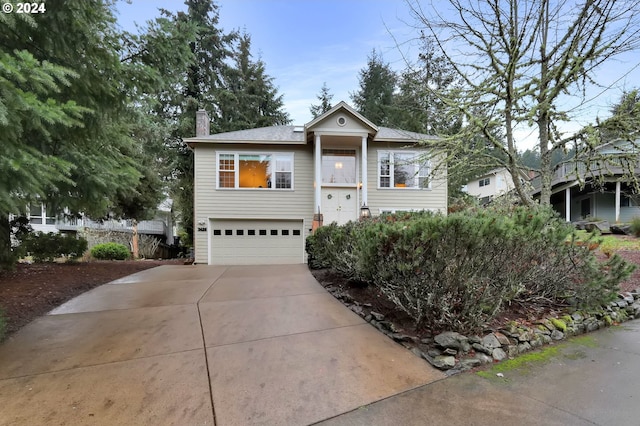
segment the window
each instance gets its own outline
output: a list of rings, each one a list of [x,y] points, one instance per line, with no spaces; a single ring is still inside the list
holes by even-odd
[[[32,224],[42,224],[43,214],[42,209],[42,205],[40,204],[35,204],[35,203],[30,205],[30,217],[29,219]]]
[[[430,178],[429,180],[430,168],[429,161],[424,157],[424,153],[401,151],[403,152],[386,151],[378,153],[378,158],[379,188],[406,188],[421,189],[430,187]]]
[[[356,151],[353,149],[322,149],[322,180],[323,184],[355,184],[357,179],[356,164]]]
[[[629,207],[633,204],[631,204],[631,200],[629,196],[622,194],[620,198],[620,207]]]
[[[480,187],[489,186],[490,182],[490,178],[479,179],[479,185]]]
[[[35,224],[40,224],[55,225],[55,219],[54,208],[49,203],[43,204],[37,204],[35,203],[30,205],[29,212],[29,217],[30,223]]]
[[[218,153],[218,188],[240,188],[263,189],[293,189],[293,153]]]

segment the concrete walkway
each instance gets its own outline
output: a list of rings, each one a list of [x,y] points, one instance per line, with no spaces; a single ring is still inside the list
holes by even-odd
[[[408,426],[440,425],[535,426],[594,426],[640,425],[640,319],[622,325],[594,332],[556,345],[559,349],[558,354],[544,362],[535,362],[501,374],[505,377],[499,377],[493,371],[487,379],[473,373],[466,373],[426,385],[419,388],[358,409],[322,423],[323,426],[371,425]]]
[[[0,425],[251,425],[304,425],[332,418],[336,421],[359,422],[358,418],[335,417],[379,401],[441,379],[445,376],[377,331],[334,299],[315,280],[304,265],[228,267],[190,266],[163,266],[126,277],[83,294],[28,325],[0,347]]]

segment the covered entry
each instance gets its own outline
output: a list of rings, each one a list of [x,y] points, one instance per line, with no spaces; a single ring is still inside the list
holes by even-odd
[[[238,219],[211,219],[210,224],[210,255],[209,264],[218,265],[273,264],[291,264],[304,263],[304,243],[303,220],[260,220]]]

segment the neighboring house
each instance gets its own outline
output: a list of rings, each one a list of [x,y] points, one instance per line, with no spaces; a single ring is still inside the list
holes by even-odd
[[[84,217],[77,218],[59,217],[45,204],[33,203],[30,207],[26,216],[33,230],[47,233],[68,232],[76,232],[84,228],[109,230],[127,232],[131,233],[133,228],[131,220],[107,220],[100,222],[91,220]],[[143,234],[152,235],[160,239],[165,243],[171,245],[174,243],[175,230],[172,220],[171,207],[172,209],[172,201],[167,198],[158,208],[156,219],[152,220],[140,221],[138,224],[138,233]]]
[[[432,160],[416,143],[431,136],[376,126],[345,103],[341,102],[330,110],[303,126],[276,126],[209,135],[209,119],[205,111],[198,111],[196,137],[185,140],[195,153],[194,216],[195,263],[218,264],[276,264],[305,262],[304,241],[316,226],[333,222],[341,224],[358,219],[361,213],[379,214],[385,212],[424,210],[447,212],[447,188],[446,171],[432,177]]]
[[[615,161],[609,159],[607,167],[594,165],[587,168],[584,162],[572,160],[558,165],[551,183],[552,187],[551,205],[569,222],[579,221],[590,217],[606,220],[612,223],[619,222],[630,222],[633,217],[640,216],[640,208],[637,195],[634,195],[632,186],[625,178],[625,170],[621,167],[615,165]],[[618,141],[605,144],[597,148],[601,154],[614,157],[621,154],[628,155],[638,153],[639,139],[634,142]],[[532,180],[534,198],[539,197],[540,193],[540,177]],[[635,172],[637,177],[640,173],[640,167],[636,163]],[[602,175],[602,184],[595,177]]]
[[[481,204],[486,204],[491,201],[494,197],[504,194],[514,189],[514,183],[511,174],[506,168],[502,167],[490,171],[470,181],[463,187],[463,191],[467,192],[468,194],[478,198]]]

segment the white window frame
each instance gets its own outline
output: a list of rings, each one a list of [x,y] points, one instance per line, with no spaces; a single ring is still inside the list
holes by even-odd
[[[396,187],[394,180],[395,154],[408,154],[420,159],[424,159],[427,153],[423,151],[388,150],[387,150],[378,150],[377,171],[377,188],[385,190],[431,190],[432,186],[431,167],[431,162],[428,158],[423,162],[418,162],[414,163],[416,170],[414,177],[414,186],[410,187]],[[389,154],[389,175],[381,175],[381,160]],[[385,187],[381,186],[381,177],[389,177],[389,186]],[[425,187],[419,187],[420,178],[424,178],[428,179],[428,185]],[[424,168],[428,169],[426,175],[419,173]]]
[[[479,182],[479,187],[483,187],[491,185],[490,184],[490,177],[485,177],[487,178],[480,179]]]
[[[358,187],[358,178],[360,175],[360,163],[359,150],[355,148],[351,148],[335,147],[330,145],[328,146],[323,146],[322,149],[321,156],[324,157],[326,150],[336,150],[353,151],[355,154],[354,158],[355,160],[355,171],[354,182],[350,183],[338,183],[324,182],[325,176],[322,176],[322,187]],[[321,168],[322,166],[322,158],[321,159]]]
[[[273,190],[278,191],[294,191],[294,172],[295,152],[265,151],[216,151],[216,190],[240,190],[244,191],[248,190],[263,191],[269,191]],[[263,188],[243,188],[239,187],[240,157],[242,155],[259,155],[270,156],[270,160],[273,164],[273,177],[271,187]],[[282,171],[282,172],[291,174],[291,188],[276,188],[276,173],[278,173],[275,166],[277,156],[288,156],[290,160],[291,168],[289,171]],[[220,187],[220,171],[233,171],[234,175],[234,187]],[[224,155],[234,155],[234,170],[220,170],[220,156]]]

